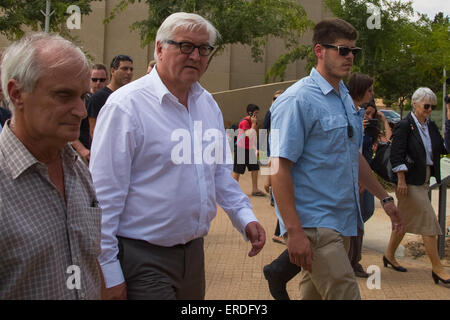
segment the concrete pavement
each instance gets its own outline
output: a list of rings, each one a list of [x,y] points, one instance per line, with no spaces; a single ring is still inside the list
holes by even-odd
[[[263,267],[277,257],[286,247],[271,240],[276,224],[276,217],[273,209],[269,204],[269,199],[260,197],[249,197],[257,217],[267,232],[267,241],[263,250],[255,257],[248,257],[250,246],[234,228],[223,210],[219,208],[208,235],[205,239],[206,285],[206,300],[272,300],[267,284],[262,272]],[[450,285],[435,285],[431,277],[431,266],[428,261],[405,258],[400,249],[398,260],[409,271],[405,273],[396,272],[391,268],[384,268],[382,262],[382,256],[390,234],[390,223],[378,204],[374,216],[365,224],[366,231],[361,263],[366,270],[370,266],[380,271],[380,288],[369,289],[366,279],[357,278],[360,289],[362,299],[377,300],[411,300],[450,299]],[[297,276],[288,283],[287,289],[292,299],[299,299],[298,289],[299,277]],[[250,175],[246,172],[241,178],[240,184],[245,193],[249,194],[251,190],[251,182]],[[260,190],[263,186],[263,177],[259,177]],[[437,201],[437,196],[433,196],[433,202]],[[374,281],[369,282],[373,285]]]

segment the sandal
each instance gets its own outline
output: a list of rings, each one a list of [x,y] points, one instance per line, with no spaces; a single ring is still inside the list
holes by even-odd
[[[266,194],[260,191],[256,191],[258,192],[254,192],[250,195],[255,196],[266,197]]]

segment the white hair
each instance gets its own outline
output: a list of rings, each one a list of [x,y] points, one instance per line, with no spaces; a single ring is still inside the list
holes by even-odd
[[[426,87],[419,87],[413,94],[411,99],[412,101],[413,110],[415,110],[415,104],[421,102],[425,100],[430,103],[433,104],[437,104],[437,98],[434,92],[430,89]]]
[[[83,72],[89,72],[89,64],[83,51],[71,42],[58,35],[43,33],[34,33],[21,39],[11,44],[5,51],[2,56],[1,69],[1,84],[5,100],[9,109],[14,112],[15,108],[9,96],[8,89],[8,82],[12,79],[16,80],[20,88],[26,92],[31,93],[35,88],[37,81],[47,72],[66,65],[81,64],[79,75]],[[48,56],[51,55],[51,60]]]
[[[217,29],[207,20],[198,14],[182,12],[178,12],[172,14],[166,18],[159,28],[156,35],[155,44],[158,42],[163,42],[166,40],[172,40],[173,35],[178,28],[185,30],[206,29],[209,35],[209,45],[214,46],[216,40],[220,35]],[[157,46],[155,45],[154,58],[156,62],[158,61],[157,52]],[[168,44],[164,44],[165,47]]]

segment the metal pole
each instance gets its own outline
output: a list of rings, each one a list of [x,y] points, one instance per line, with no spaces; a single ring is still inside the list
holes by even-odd
[[[446,132],[445,131],[446,112],[446,107],[445,98],[447,94],[446,93],[446,69],[444,66],[443,71],[444,80],[443,87],[443,99],[442,103],[443,107],[442,114],[442,133]]]
[[[50,23],[50,19],[51,15],[55,12],[50,12],[51,6],[51,0],[46,0],[46,10],[45,14],[41,9],[41,13],[45,16],[45,30],[44,30],[47,34],[49,31]]]
[[[439,188],[439,203],[438,220],[443,234],[438,236],[437,242],[438,248],[438,252],[441,259],[445,256],[445,239],[446,229],[445,231],[446,223],[446,209],[447,187],[447,179],[444,179],[441,184]]]

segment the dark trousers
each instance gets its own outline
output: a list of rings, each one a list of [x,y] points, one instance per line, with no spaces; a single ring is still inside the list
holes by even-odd
[[[362,268],[359,262],[361,261],[361,255],[363,240],[363,232],[362,230],[358,228],[358,234],[359,235],[350,237],[350,245],[348,254],[351,265],[354,270],[357,270]]]
[[[117,237],[119,241],[119,251],[118,258],[121,264],[127,288],[127,297],[131,300],[203,300],[205,295],[205,280],[204,257],[203,238],[193,240],[183,245],[178,245],[171,247],[164,247],[151,244],[145,241],[119,237]]]

